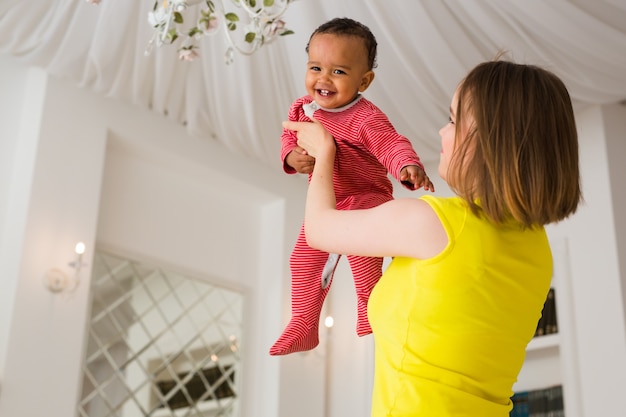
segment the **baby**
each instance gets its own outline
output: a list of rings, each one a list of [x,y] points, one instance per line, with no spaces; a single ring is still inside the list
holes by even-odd
[[[434,188],[409,140],[398,133],[383,112],[361,95],[373,81],[377,47],[376,38],[366,26],[349,18],[335,18],[318,27],[313,33],[306,48],[308,59],[305,83],[308,94],[292,103],[289,113],[289,121],[319,121],[335,138],[337,148],[333,178],[338,210],[348,210],[374,207],[393,198],[393,187],[388,177],[388,172],[410,190],[423,188],[434,192]],[[313,349],[319,344],[318,329],[321,310],[340,256],[308,247],[303,226],[289,260],[292,276],[292,318],[280,337],[270,349],[270,355],[281,355]],[[382,274],[383,258],[352,256],[347,257],[353,275],[357,297],[358,315],[356,331],[360,337],[372,332],[367,317],[367,305],[370,293]],[[284,130],[281,137],[282,145],[281,156],[285,172],[289,174],[300,173],[311,174],[316,161],[298,146],[295,132]]]

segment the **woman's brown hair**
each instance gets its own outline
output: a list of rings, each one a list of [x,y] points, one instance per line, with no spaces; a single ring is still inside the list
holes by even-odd
[[[448,176],[451,187],[466,200],[475,214],[483,214],[496,223],[507,223],[512,220],[526,227],[538,226],[562,220],[575,212],[582,197],[580,185],[577,131],[570,96],[564,84],[556,75],[539,67],[497,60],[480,64],[471,71],[459,85],[456,127],[456,147]],[[460,128],[468,114],[473,121],[465,138],[461,138]]]

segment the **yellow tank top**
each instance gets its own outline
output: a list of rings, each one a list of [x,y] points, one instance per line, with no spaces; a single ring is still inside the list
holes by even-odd
[[[552,259],[545,229],[524,230],[510,226],[495,226],[485,219],[474,216],[462,199],[424,196],[424,200],[435,210],[447,232],[449,243],[442,253],[429,259],[394,258],[372,293],[369,301],[368,312],[375,339],[375,368],[372,417],[447,417],[508,417],[512,404],[510,400],[512,389],[524,361],[526,347],[534,334],[551,281]]]

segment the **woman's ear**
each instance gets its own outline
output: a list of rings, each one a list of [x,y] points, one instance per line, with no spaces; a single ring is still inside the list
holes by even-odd
[[[374,71],[370,70],[369,69],[362,77],[361,82],[359,86],[359,92],[364,92],[370,85],[374,79],[375,75]]]

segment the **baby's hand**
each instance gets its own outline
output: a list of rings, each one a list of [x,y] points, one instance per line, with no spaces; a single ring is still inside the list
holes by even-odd
[[[304,174],[309,174],[313,172],[315,162],[315,158],[311,156],[301,147],[297,146],[287,155],[284,162],[299,173]]]
[[[403,185],[409,189],[414,190],[421,188],[425,189],[423,190],[434,192],[434,186],[430,179],[422,168],[416,165],[409,165],[402,168],[400,175],[400,179]]]

